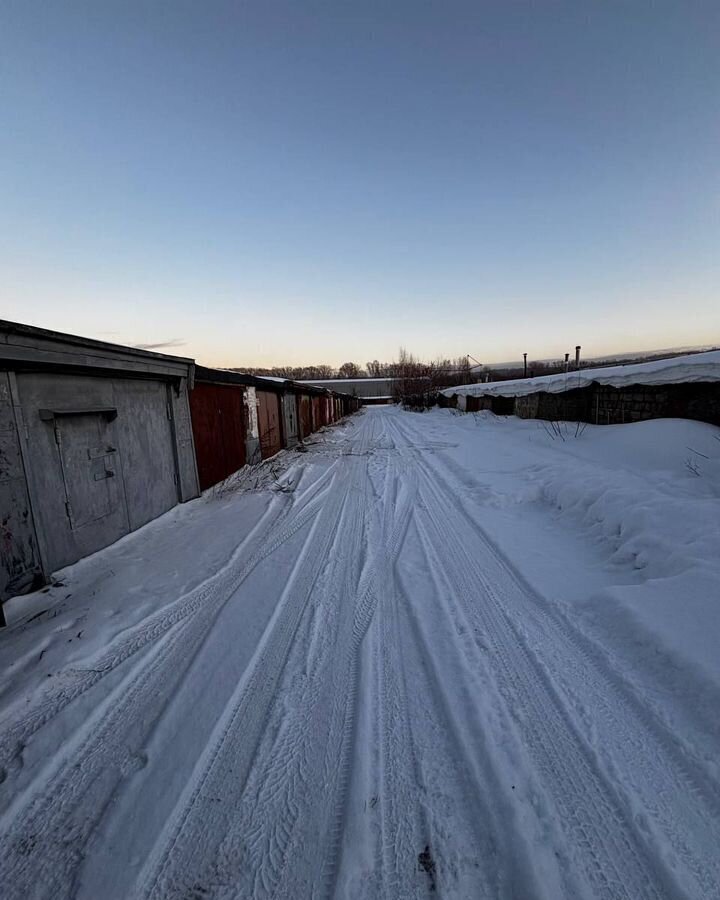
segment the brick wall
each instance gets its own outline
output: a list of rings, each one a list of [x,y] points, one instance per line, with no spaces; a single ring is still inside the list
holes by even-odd
[[[620,389],[599,385],[594,386],[590,421],[600,424],[616,424],[665,417],[689,418],[720,425],[720,383],[697,383],[688,384],[656,386],[636,385]]]

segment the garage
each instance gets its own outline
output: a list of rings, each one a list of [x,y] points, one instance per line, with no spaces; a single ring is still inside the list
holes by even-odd
[[[192,361],[0,321],[0,421],[5,449],[0,477],[0,502],[8,512],[0,573],[0,600],[31,588],[58,569],[99,550],[199,492],[188,405],[188,383],[195,373]]]

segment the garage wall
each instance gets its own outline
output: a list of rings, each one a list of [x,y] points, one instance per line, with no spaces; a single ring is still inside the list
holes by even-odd
[[[31,589],[42,580],[40,560],[22,459],[18,432],[13,405],[9,372],[0,371],[0,600],[4,597]]]

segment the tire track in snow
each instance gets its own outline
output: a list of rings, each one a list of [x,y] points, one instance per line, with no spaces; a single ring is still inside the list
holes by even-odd
[[[347,812],[347,799],[352,770],[353,741],[356,731],[357,699],[360,676],[360,651],[387,585],[391,583],[393,565],[400,552],[411,516],[416,492],[416,482],[412,477],[394,506],[385,506],[384,526],[381,533],[374,565],[364,572],[360,585],[353,623],[352,637],[347,664],[351,689],[345,704],[344,735],[340,755],[339,775],[335,791],[334,811],[331,820],[330,837],[323,868],[324,888],[323,897],[334,897],[340,863],[340,845]]]
[[[466,613],[481,629],[485,639],[492,646],[494,667],[498,686],[514,716],[519,732],[558,810],[560,823],[568,838],[568,845],[596,897],[632,900],[667,900],[669,887],[654,869],[612,790],[602,776],[542,669],[524,645],[502,607],[502,601],[487,585],[477,557],[466,546],[464,524],[457,522],[457,513],[432,486],[427,478],[420,487],[426,503],[418,513],[418,522],[428,541],[442,547],[448,560],[445,573],[457,600],[464,604]],[[447,541],[448,524],[454,520],[454,541]],[[470,597],[478,597],[478,602],[470,604]]]
[[[19,755],[30,738],[75,700],[93,687],[106,676],[149,644],[162,638],[167,631],[201,611],[206,616],[219,596],[229,597],[262,561],[276,551],[312,518],[323,495],[320,489],[329,478],[334,477],[334,465],[304,492],[301,502],[297,507],[272,505],[262,516],[219,571],[148,618],[125,632],[99,657],[88,661],[89,668],[67,670],[30,710],[23,710],[20,715],[11,713],[3,719],[0,741],[0,766],[9,766]],[[247,562],[242,561],[249,544],[262,542],[285,518],[289,518],[287,526],[267,544],[256,550]]]
[[[333,793],[333,780],[342,741],[342,717],[338,715],[339,696],[345,704],[350,689],[343,657],[351,625],[353,591],[347,587],[356,583],[363,543],[364,505],[361,491],[366,482],[366,460],[348,460],[347,493],[342,513],[322,572],[311,597],[304,627],[298,630],[253,766],[224,842],[227,847],[247,845],[246,895],[257,898],[294,896],[301,887],[311,883],[318,868],[308,847],[319,844],[317,837],[323,833],[324,812]]]
[[[358,564],[369,484],[366,457],[358,462],[351,459],[342,514],[328,553],[329,564],[319,579],[308,608],[312,618],[300,627],[293,643],[245,784],[239,787],[218,849],[203,853],[204,867],[201,871],[181,873],[180,881],[167,886],[168,894],[193,886],[209,895],[220,895],[231,883],[240,895],[257,897],[324,896],[333,894],[338,850],[344,827],[347,788],[351,775],[350,757],[355,731],[358,651],[374,609],[379,577],[374,554],[370,553],[359,579]],[[411,507],[410,497],[388,544],[397,549]],[[364,457],[372,433],[360,442],[354,457]],[[310,674],[299,679],[297,672],[305,670]],[[198,813],[196,817],[205,827],[205,817]]]
[[[374,873],[376,881],[359,887],[367,897],[380,896],[405,900],[425,894],[428,884],[417,870],[417,854],[431,841],[429,824],[419,797],[419,773],[407,706],[407,686],[400,665],[400,644],[396,622],[396,588],[394,567],[402,546],[398,536],[395,552],[386,561],[383,573],[381,596],[377,599],[378,613],[372,624],[368,652],[372,659],[373,689],[379,756],[377,804],[379,809],[380,829],[378,855]],[[394,443],[383,416],[379,445],[385,452],[375,468],[381,480],[376,493],[379,503],[377,528],[381,535],[389,533],[401,485]],[[411,518],[416,495],[416,482],[412,481],[414,490],[405,503],[406,515],[402,522],[402,537],[404,541]]]
[[[532,655],[542,659],[556,689],[561,689],[571,702],[580,698],[585,709],[592,710],[592,720],[601,755],[610,758],[608,776],[624,790],[626,803],[646,841],[649,837],[670,843],[674,856],[664,862],[675,870],[676,879],[681,868],[686,872],[681,882],[692,881],[699,897],[720,896],[720,858],[716,852],[720,842],[720,791],[707,772],[683,751],[676,738],[628,686],[589,639],[571,625],[560,609],[555,609],[535,591],[472,518],[461,502],[455,509],[466,520],[461,530],[480,546],[470,552],[476,558],[484,554],[483,576],[485,587],[502,599],[503,609],[514,612],[513,623],[522,621],[522,639],[530,651],[528,635],[532,633],[532,644],[539,649]],[[423,460],[430,477],[438,478],[446,495],[454,489],[434,467]],[[548,646],[563,647],[562,652],[551,654],[542,651]],[[622,760],[622,772],[616,772],[615,761]]]
[[[275,702],[277,689],[300,622],[339,530],[347,503],[357,514],[357,488],[363,481],[353,476],[362,469],[352,464],[350,477],[338,479],[339,487],[330,493],[321,520],[296,569],[281,611],[271,623],[246,678],[233,697],[183,798],[169,832],[161,839],[156,861],[146,868],[143,895],[162,898],[194,890],[216,895],[229,890],[231,885],[246,884],[256,896],[278,896],[278,884],[288,864],[289,848],[299,817],[303,794],[297,790],[317,762],[306,754],[291,752],[268,772],[257,752]],[[245,791],[258,790],[272,801],[277,796],[289,797],[295,808],[285,809],[273,834],[258,832],[251,818],[249,831],[236,827],[245,820],[237,814],[245,799]],[[285,749],[303,740],[288,727],[277,746]],[[265,818],[268,811],[256,807],[255,813]],[[266,848],[258,862],[257,847]],[[368,438],[366,427],[361,433],[361,442]],[[250,780],[259,773],[259,780],[250,787]]]
[[[411,591],[403,588],[396,616],[397,644],[403,644],[399,664],[411,674],[405,676],[405,684],[411,684],[409,719],[411,732],[418,731],[413,742],[420,747],[420,781],[431,793],[429,829],[434,837],[433,848],[438,870],[438,886],[459,897],[526,897],[553,896],[547,889],[541,891],[530,865],[531,854],[523,836],[512,829],[518,827],[516,813],[487,742],[494,738],[476,698],[492,689],[492,679],[470,636],[472,629],[442,577],[443,564],[435,548],[418,528],[417,535],[434,596],[432,608],[418,606]],[[458,648],[458,634],[466,634],[474,652],[473,666],[463,666]],[[564,896],[576,896],[576,885],[565,885]]]
[[[271,542],[258,550],[238,572],[228,565],[219,575],[191,593],[183,606],[193,605],[181,621],[171,614],[162,623],[159,650],[133,671],[119,700],[97,720],[89,721],[84,738],[69,760],[64,758],[53,774],[41,773],[42,787],[33,793],[32,784],[26,793],[31,797],[25,808],[13,815],[5,833],[5,845],[8,849],[0,861],[0,882],[9,885],[8,898],[69,896],[86,846],[112,795],[120,783],[132,773],[142,758],[142,747],[215,623],[220,610],[256,566],[325,509],[313,502],[306,505]]]
[[[379,893],[367,892],[367,897],[420,898],[428,894],[482,897],[537,896],[525,861],[518,862],[518,839],[503,822],[513,821],[513,812],[504,804],[485,744],[482,722],[478,719],[472,694],[488,686],[469,682],[453,659],[454,625],[436,578],[440,561],[416,531],[413,549],[421,549],[420,570],[435,586],[438,604],[424,611],[432,616],[433,643],[445,637],[444,654],[435,654],[425,637],[414,608],[413,592],[398,571],[389,572],[379,611],[373,624],[377,701],[378,731],[381,736],[382,779],[378,794],[381,811],[383,888]],[[384,460],[388,483],[383,492],[391,505],[393,490],[408,468],[403,456],[408,447],[403,435],[386,433],[389,454]],[[428,847],[434,866],[432,879],[418,867],[418,852]],[[465,735],[452,709],[458,705],[463,709]],[[511,867],[500,858],[514,844]],[[471,739],[467,734],[470,721],[476,725]],[[493,804],[489,803],[488,790],[496,792]],[[413,519],[417,518],[417,507],[413,503]]]

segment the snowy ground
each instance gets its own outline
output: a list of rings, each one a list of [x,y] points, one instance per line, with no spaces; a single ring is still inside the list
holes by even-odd
[[[34,611],[0,635],[0,883],[3,898],[423,898],[718,898],[720,886],[720,429],[673,420],[555,432],[542,423],[440,410],[421,415],[381,406],[323,433],[306,453],[290,453],[161,519],[59,575],[57,585],[15,606]]]

